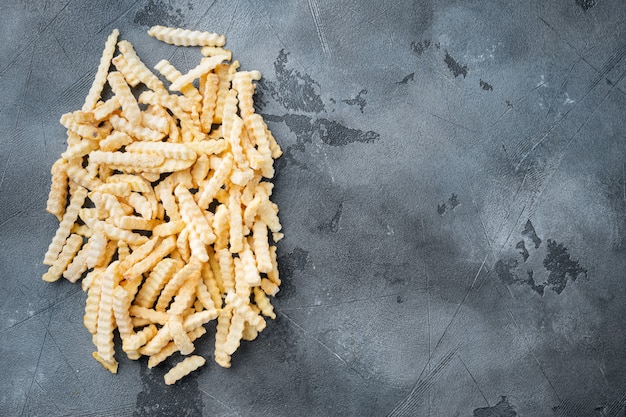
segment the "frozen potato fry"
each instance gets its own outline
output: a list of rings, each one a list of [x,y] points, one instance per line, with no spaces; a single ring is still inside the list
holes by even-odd
[[[277,317],[270,300],[279,290],[276,248],[270,242],[282,237],[277,205],[271,202],[274,160],[283,152],[252,103],[256,84],[261,75],[258,71],[238,71],[239,63],[232,60],[232,52],[223,48],[225,37],[212,33],[157,26],[150,28],[149,35],[173,45],[202,46],[202,55],[186,74],[164,59],[154,67],[163,77],[163,81],[145,65],[129,41],[118,40],[119,32],[115,29],[107,39],[93,84],[81,109],[61,115],[60,122],[67,130],[67,148],[51,169],[52,180],[45,210],[56,216],[60,223],[44,257],[44,263],[50,267],[41,279],[52,282],[63,276],[71,282],[79,282],[87,293],[83,320],[96,348],[92,357],[114,374],[119,366],[113,341],[117,331],[122,341],[122,352],[133,361],[147,355],[150,368],[160,364],[171,355],[190,355],[207,331],[206,324],[217,319],[215,338],[215,362],[227,368],[242,341],[252,341],[266,326],[265,318]],[[205,358],[191,355],[166,373],[165,384],[172,384],[205,363]]]

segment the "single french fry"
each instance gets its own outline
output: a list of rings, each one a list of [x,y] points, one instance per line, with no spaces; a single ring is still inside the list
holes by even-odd
[[[68,165],[67,161],[63,159],[59,159],[53,164],[51,172],[52,174],[51,186],[46,206],[46,210],[57,217],[59,221],[62,221],[65,211],[66,201],[68,190],[68,182],[69,178],[67,172]]]
[[[162,26],[152,26],[148,31],[149,35],[163,42],[179,46],[223,46],[225,43],[225,36],[213,33],[200,31],[196,31]]]
[[[111,62],[111,60],[115,51],[115,47],[119,33],[118,29],[114,29],[107,39],[100,61],[97,72],[82,109],[85,111],[92,110],[99,99],[105,83],[106,83],[106,78]]]
[[[188,357],[179,363],[173,368],[167,372],[164,376],[165,383],[168,385],[172,385],[187,375],[196,370],[205,364],[207,362],[202,356],[194,355]]]

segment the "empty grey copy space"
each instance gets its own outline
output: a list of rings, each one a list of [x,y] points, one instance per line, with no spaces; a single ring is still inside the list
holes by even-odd
[[[0,416],[314,416],[575,417],[623,416],[626,410],[626,4],[621,0],[424,0],[376,1],[144,0],[86,1],[4,0],[0,4]],[[282,286],[273,302],[277,316],[254,342],[243,342],[226,370],[213,361],[215,321],[207,325],[207,334],[196,342],[196,352],[207,358],[207,365],[174,386],[165,386],[162,376],[181,356],[149,370],[145,359],[129,361],[116,343],[119,372],[113,376],[92,358],[91,334],[82,326],[86,295],[78,282],[43,283],[43,256],[59,224],[45,209],[52,165],[68,145],[60,115],[80,109],[94,77],[106,37],[117,27],[149,68],[167,58],[183,73],[198,64],[200,49],[175,47],[150,38],[146,32],[154,24],[223,33],[242,70],[260,70],[254,104],[284,151],[277,162],[272,200],[278,204],[285,237],[277,246]]]

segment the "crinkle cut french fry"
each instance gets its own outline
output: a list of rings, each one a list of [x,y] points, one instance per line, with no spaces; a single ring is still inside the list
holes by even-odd
[[[200,273],[200,264],[197,262],[191,262],[186,265],[175,274],[166,284],[158,298],[155,309],[158,311],[165,311],[175,294],[189,277]]]
[[[112,306],[116,324],[121,338],[122,340],[126,339],[134,333],[129,311],[131,300],[130,295],[123,287],[119,286],[114,289],[113,296],[114,294]]]
[[[148,362],[148,368],[152,368],[159,364],[173,354],[179,350],[174,342],[170,342],[157,353],[149,357]],[[188,335],[191,342],[193,342],[200,337],[206,333],[206,328],[199,326],[189,332]]]
[[[106,77],[110,66],[111,60],[115,51],[115,47],[119,33],[118,29],[114,29],[107,39],[100,61],[97,72],[82,109],[85,111],[92,110],[95,106],[100,97],[103,88],[106,81]]]
[[[226,351],[226,344],[232,317],[232,308],[225,308],[220,310],[217,321],[215,340],[215,348],[214,355],[216,363],[223,367],[228,368],[231,366],[231,356]]]
[[[223,46],[225,43],[225,36],[208,32],[190,30],[178,28],[174,28],[162,26],[152,26],[148,31],[149,35],[163,42],[179,46]]]
[[[137,277],[150,270],[176,247],[175,237],[171,236],[162,241],[150,254],[140,261],[135,264],[124,273],[124,277],[127,279]]]
[[[165,374],[164,379],[166,384],[170,385],[174,384],[185,376],[196,370],[205,364],[206,360],[202,357],[197,355],[192,356],[188,357],[179,363],[173,368]]]
[[[161,155],[165,158],[188,160],[195,160],[197,156],[194,150],[182,144],[163,142],[134,142],[134,143],[126,147],[126,151],[131,152],[143,153],[148,154]]]
[[[102,277],[101,292],[97,323],[96,342],[97,351],[94,356],[102,365],[113,373],[117,372],[117,362],[114,357],[113,334],[114,327],[113,304],[113,295],[114,289],[121,278],[121,274],[119,268],[119,261],[115,261],[107,268]]]
[[[122,108],[122,113],[129,122],[135,125],[141,124],[142,120],[142,115],[135,97],[132,92],[123,75],[120,72],[114,71],[109,73],[107,78],[110,85]]]
[[[192,194],[183,185],[179,185],[175,188],[174,192],[179,202],[180,210],[181,215],[186,224],[191,226],[204,244],[209,245],[215,241],[215,235],[214,235],[211,227],[203,215],[201,210],[196,203]]]
[[[169,315],[165,312],[161,312],[137,305],[132,305],[129,309],[130,315],[136,317],[146,319],[150,322],[156,324],[165,325],[169,320]]]
[[[209,73],[204,76],[204,82],[202,86],[202,104],[200,118],[202,129],[206,132],[210,132],[214,118],[215,110],[217,102],[217,97],[219,78],[215,73]]]
[[[71,234],[62,249],[62,250],[58,257],[50,267],[48,271],[42,276],[42,279],[47,282],[53,282],[59,279],[80,249],[83,242],[82,236]]]
[[[63,247],[73,225],[76,222],[80,208],[81,208],[88,193],[87,189],[79,186],[71,197],[69,205],[58,228],[52,241],[49,246],[44,258],[44,264],[51,265],[56,261]]]
[[[66,201],[68,189],[68,182],[69,178],[67,172],[68,162],[63,159],[59,159],[54,163],[51,171],[52,175],[51,186],[46,206],[46,210],[57,217],[59,221],[62,221],[65,210]]]

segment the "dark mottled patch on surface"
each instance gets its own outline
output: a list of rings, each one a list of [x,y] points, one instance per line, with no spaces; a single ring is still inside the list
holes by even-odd
[[[423,40],[425,41],[417,42],[412,42],[411,45],[411,50],[415,53],[419,55],[422,55],[431,45],[431,41],[429,40]]]
[[[318,83],[311,78],[308,74],[303,74],[294,69],[288,69],[286,65],[288,62],[288,54],[283,48],[279,53],[274,65],[276,81],[272,81],[265,79],[258,82],[257,87],[257,95],[261,99],[260,109],[262,109],[265,96],[270,96],[288,110],[293,111],[300,111],[318,113],[324,111],[325,107],[318,92],[320,87]]]
[[[362,143],[370,143],[379,140],[380,136],[377,132],[369,131],[365,132],[360,130],[350,128],[339,123],[325,118],[314,118],[306,115],[292,114],[287,114],[283,116],[274,116],[273,121],[282,120],[297,137],[298,143],[311,143],[313,139],[318,137],[324,143],[331,146],[343,146],[348,144],[357,142]]]
[[[495,271],[498,276],[504,284],[509,285],[516,283],[516,277],[513,271],[516,267],[518,263],[516,259],[511,259],[507,261],[498,260],[495,265]]]
[[[485,81],[481,79],[480,78],[479,83],[480,86],[483,90],[488,91],[493,91],[493,86]]]
[[[542,241],[538,236],[536,233],[535,229],[530,219],[526,222],[523,232],[522,230],[522,235],[525,236],[529,237],[533,242],[535,246],[535,248],[539,248],[540,245]]]
[[[446,204],[444,203],[442,204],[438,204],[437,209],[437,213],[441,216],[443,216],[445,214],[446,210]]]
[[[397,82],[398,85],[404,85],[408,84],[409,81],[413,81],[414,79],[414,74],[416,73],[411,73],[407,75],[402,79],[403,80]]]
[[[283,314],[277,311],[277,318],[271,322],[271,332],[261,332],[257,342],[266,341],[267,345],[270,350],[272,355],[276,357],[281,363],[291,363],[296,364],[301,356],[298,350],[298,341],[300,337],[298,333],[294,328],[294,324],[287,319]],[[281,283],[281,294],[283,285]]]
[[[524,240],[521,240],[516,244],[516,248],[522,256],[525,263],[527,261],[530,255],[527,249],[526,249]]]
[[[163,25],[170,26],[181,26],[184,22],[184,17],[180,8],[174,9],[171,4],[167,4],[160,0],[149,0],[148,4],[143,9],[138,11],[135,15],[134,22],[143,26]]]
[[[506,396],[502,396],[500,401],[496,405],[492,407],[480,408],[475,409],[473,413],[473,417],[515,417],[518,415],[514,408],[513,404],[510,404]]]
[[[279,276],[283,279],[292,277],[293,273],[296,271],[303,271],[308,262],[308,252],[302,248],[296,247],[293,251],[287,254],[278,257],[279,272]]]
[[[595,0],[576,0],[576,4],[582,8],[583,10],[584,11],[588,11],[587,10],[596,6],[597,5],[597,1]]]
[[[318,231],[319,230],[323,232],[327,232],[336,233],[339,228],[339,223],[342,213],[343,207],[343,203],[340,203],[338,207],[330,221],[321,223],[318,227]]]
[[[460,205],[460,202],[457,195],[454,193],[452,193],[450,198],[448,199],[448,203],[451,209],[453,209]]]
[[[536,284],[535,280],[534,279],[534,272],[532,269],[528,269],[527,272],[527,278],[526,282],[531,288],[534,291],[541,296],[545,295],[544,294],[545,283],[541,284]]]
[[[345,103],[349,105],[354,105],[358,106],[361,112],[362,114],[364,110],[364,108],[367,104],[366,100],[362,97],[364,94],[368,94],[366,89],[362,89],[357,95],[355,98],[342,100]]]
[[[455,78],[462,74],[465,79],[468,73],[468,69],[467,65],[462,65],[459,63],[446,51],[444,61],[448,67],[448,69],[454,74]]]
[[[582,274],[587,275],[587,270],[579,265],[577,261],[571,259],[567,249],[562,243],[558,243],[554,240],[548,239],[547,250],[548,252],[543,262],[544,267],[549,271],[547,282],[548,286],[559,295],[565,289],[568,279],[574,281]]]
[[[140,369],[140,373],[143,389],[137,396],[136,403],[136,407],[132,417],[146,417],[157,415],[167,417],[189,417],[198,416],[203,414],[203,406],[202,395],[198,388],[197,376],[199,371],[194,372],[172,386],[165,385],[163,377],[170,367],[160,366],[150,369],[143,363]]]

